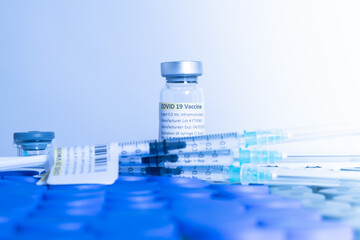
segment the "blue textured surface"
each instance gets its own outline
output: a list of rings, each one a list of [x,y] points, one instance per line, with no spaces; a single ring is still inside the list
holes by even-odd
[[[34,184],[35,180],[28,176],[8,176],[4,174],[0,180],[0,186],[3,196],[0,200],[0,239],[150,239],[163,240],[172,239],[176,240],[187,239],[244,239],[248,240],[267,239],[281,240],[290,239],[300,239],[304,236],[309,239],[321,239],[326,236],[330,239],[352,239],[352,229],[348,226],[323,220],[319,212],[302,207],[300,200],[289,199],[276,195],[270,195],[268,186],[249,186],[210,184],[196,179],[178,178],[121,176],[112,186],[94,185],[80,185],[38,186]],[[280,187],[278,191],[289,191],[293,189]]]

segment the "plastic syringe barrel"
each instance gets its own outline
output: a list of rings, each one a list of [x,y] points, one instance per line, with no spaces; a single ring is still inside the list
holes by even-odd
[[[284,185],[302,185],[333,186],[353,185],[360,186],[360,176],[358,173],[349,171],[337,171],[322,169],[307,168],[299,169],[292,169],[277,167],[261,167],[248,164],[244,164],[241,168],[231,166],[229,169],[229,182],[237,182],[244,185],[253,184],[261,184]]]
[[[264,130],[249,132],[244,131],[243,138],[244,136],[244,143],[245,147],[256,145],[261,145],[276,144],[286,142],[293,142],[320,139],[339,137],[349,136],[360,135],[360,126],[334,125],[332,126],[326,126],[306,127],[294,129]]]
[[[264,145],[275,144],[284,142],[288,140],[288,135],[285,131],[275,130],[273,131],[264,131],[246,132],[245,130],[243,134],[239,134],[235,132],[229,133],[214,134],[192,137],[177,138],[160,141],[154,141],[150,142],[150,155],[174,154],[186,152],[193,152],[208,151],[230,149],[252,146],[253,145]]]
[[[240,165],[245,164],[273,164],[283,159],[283,155],[281,152],[275,151],[271,151],[263,150],[259,151],[247,150],[239,149],[239,157],[238,161]]]
[[[289,136],[287,132],[281,130],[277,130],[267,131],[259,130],[261,131],[256,131],[250,132],[244,131],[243,135],[245,148],[246,147],[247,147],[255,145],[265,145],[282,143],[289,139]]]
[[[178,155],[171,154],[169,155],[158,156],[148,157],[143,157],[141,158],[141,162],[144,164],[150,164],[148,165],[154,164],[158,165],[158,164],[166,162],[176,162],[178,159],[179,158]],[[120,159],[119,163],[121,161]]]
[[[10,171],[14,169],[30,167],[34,168],[39,167],[44,167],[48,162],[48,155],[34,155],[34,156],[14,157],[1,157],[0,160],[0,171]]]
[[[181,169],[178,168],[172,169],[160,167],[146,167],[145,170],[146,174],[153,176],[170,176],[168,175],[174,176],[179,175],[181,173]]]
[[[163,155],[168,153],[173,150],[182,149],[186,147],[186,142],[181,140],[165,140],[161,141],[157,141],[151,142],[149,143],[150,151],[150,155],[154,156]]]
[[[342,154],[338,155],[334,154],[328,154],[324,155],[318,154],[319,155],[313,154],[288,154],[276,151],[260,150],[249,150],[239,149],[239,155],[237,159],[234,159],[235,162],[238,161],[240,165],[247,164],[271,164],[294,163],[305,163],[303,164],[310,163],[336,163],[334,162],[343,163],[360,163],[360,155],[348,154]]]

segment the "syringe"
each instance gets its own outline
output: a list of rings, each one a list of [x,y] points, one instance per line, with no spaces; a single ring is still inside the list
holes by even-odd
[[[181,167],[174,168],[156,167],[158,168],[146,167],[145,172],[150,175],[161,176],[175,177],[188,178],[195,178],[207,181],[218,182],[229,182],[229,166],[183,166]]]
[[[0,171],[6,171],[23,168],[46,168],[46,167],[48,163],[48,156],[46,155],[34,155],[36,156],[16,157],[0,157]]]
[[[268,167],[256,166],[248,164],[245,164],[241,167],[232,166],[228,167],[220,166],[205,166],[179,167],[175,169],[169,168],[156,168],[155,172],[148,168],[145,169],[147,174],[154,175],[158,175],[174,177],[185,177],[196,178],[208,181],[217,182],[222,182],[239,183],[244,185],[253,184],[286,185],[298,185],[321,186],[331,187],[336,186],[360,186],[360,173],[355,171],[343,171],[318,168],[311,168],[291,169],[283,167]]]
[[[245,164],[240,167],[229,166],[229,181],[233,183],[240,183],[245,185],[254,184],[288,185],[333,186],[342,186],[346,185],[353,186],[360,186],[360,175],[358,172],[350,171],[333,170],[318,168],[314,168],[292,169],[280,167],[270,167],[256,166],[248,164]]]
[[[194,166],[227,166],[231,165],[236,162],[236,159],[233,151],[229,149],[219,150],[199,152],[182,153],[170,155],[172,159],[169,161],[167,160],[169,155],[166,155],[157,157],[159,163],[157,166],[173,168],[179,167]]]
[[[176,174],[176,175],[180,174],[180,170],[171,169],[160,167],[149,167],[144,165],[142,166],[138,166],[128,165],[126,166],[119,166],[119,175],[132,176],[144,176],[148,175],[159,176],[163,176],[169,174]]]
[[[22,169],[24,172],[28,167],[32,172],[34,168],[41,169],[45,169],[49,167],[49,158],[51,158],[51,155],[33,155],[35,156],[13,157],[0,157],[0,171],[11,171],[17,169]],[[132,166],[145,167],[143,166],[149,167],[164,166],[163,160],[169,163],[176,162],[179,156],[169,154],[171,155],[166,155],[166,158],[162,156],[144,157],[135,157],[123,158],[119,159],[119,167],[124,166]]]
[[[354,154],[290,154],[282,152],[277,151],[259,150],[246,150],[240,149],[238,157],[234,157],[234,162],[238,162],[240,166],[244,164],[263,165],[273,165],[291,167],[319,167],[337,169],[347,167],[353,167],[360,166],[360,155]]]
[[[338,127],[313,127],[311,128],[304,128],[285,130],[262,130],[249,132],[245,131],[242,133],[232,132],[234,133],[224,133],[182,138],[176,138],[160,141],[154,140],[119,143],[119,157],[123,158],[137,156],[156,156],[168,154],[174,154],[218,150],[241,148],[245,148],[256,145],[266,145],[277,144],[286,142],[290,142],[310,140],[327,138],[345,136],[360,135],[360,128]]]
[[[276,151],[270,151],[264,150],[260,151],[256,150],[245,150],[241,149],[237,150],[228,150],[209,151],[192,153],[180,153],[176,155],[169,155],[169,161],[167,161],[168,155],[160,156],[156,158],[158,164],[155,166],[172,168],[194,166],[227,166],[234,165],[238,166],[244,164],[274,165],[292,167],[321,167],[335,169],[347,167],[360,167],[360,155],[348,155],[344,154],[336,155],[326,155],[304,154],[299,155],[297,154],[288,154]],[[149,166],[154,166],[155,161],[149,162],[148,160]]]
[[[244,134],[239,134],[235,132],[231,133],[226,133],[206,135],[193,137],[177,138],[169,139],[160,141],[154,140],[136,142],[118,143],[119,151],[119,159],[124,158],[138,156],[138,157],[149,156],[156,156],[170,154],[189,153],[193,152],[206,151],[230,149],[254,145],[260,145],[273,144],[283,142],[288,139],[287,133],[280,131],[276,132],[264,131],[260,131],[256,132],[244,132]]]

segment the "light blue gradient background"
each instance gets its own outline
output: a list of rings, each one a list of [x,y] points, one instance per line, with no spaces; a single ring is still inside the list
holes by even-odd
[[[12,146],[12,133],[17,131],[40,130],[51,130],[56,132],[57,144],[62,145],[85,144],[156,138],[158,133],[158,108],[159,92],[165,82],[160,75],[160,62],[186,59],[203,61],[205,74],[199,79],[205,93],[207,129],[209,133],[261,128],[284,127],[359,121],[360,85],[360,4],[356,1],[297,1],[181,0],[84,1],[76,0],[56,1],[52,0],[34,1],[0,0],[0,104],[1,110],[0,139],[0,155],[11,155],[15,152]]]

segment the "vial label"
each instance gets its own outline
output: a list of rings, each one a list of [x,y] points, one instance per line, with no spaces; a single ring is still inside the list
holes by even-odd
[[[168,138],[187,137],[205,135],[205,120],[204,107],[203,103],[160,103],[160,117],[159,115],[160,123],[160,138]]]
[[[99,145],[85,146],[71,147],[57,148],[54,152],[54,161],[47,179],[47,184],[112,184],[118,178],[118,143],[107,145]]]

